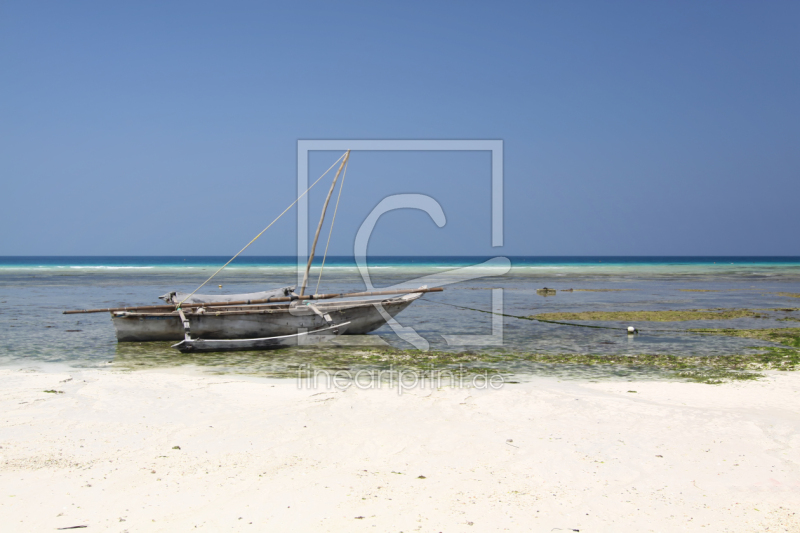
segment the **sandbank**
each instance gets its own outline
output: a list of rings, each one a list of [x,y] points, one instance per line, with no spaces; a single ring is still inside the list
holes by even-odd
[[[264,380],[182,373],[81,370],[54,373],[0,369],[0,514],[5,532],[48,531],[85,524],[85,531],[149,532],[166,531],[545,531],[800,531],[800,407],[800,373],[769,372],[761,380],[717,385],[661,381],[559,381],[554,378],[535,378],[497,390],[468,388],[372,389],[299,388],[296,380]]]

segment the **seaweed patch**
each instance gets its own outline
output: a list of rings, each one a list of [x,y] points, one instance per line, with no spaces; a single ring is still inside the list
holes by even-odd
[[[530,317],[534,319],[568,321],[607,321],[611,322],[624,321],[674,322],[683,321],[708,320],[723,320],[741,318],[769,318],[762,310],[716,308],[714,309],[666,310],[658,311],[597,311],[570,313],[546,313],[534,315]]]
[[[679,289],[680,292],[697,292],[701,293],[714,292],[723,292],[719,290],[701,289]]]
[[[800,293],[779,292],[775,292],[777,293],[771,293],[769,294],[774,294],[780,296],[795,298],[800,298]]]
[[[800,348],[800,328],[786,328],[756,329],[699,328],[695,329],[689,329],[689,331],[696,333],[737,337],[754,339],[777,343],[789,346]]]

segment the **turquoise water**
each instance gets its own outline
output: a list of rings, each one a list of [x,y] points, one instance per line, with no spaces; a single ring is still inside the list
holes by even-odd
[[[511,263],[518,268],[586,268],[595,267],[612,269],[629,268],[657,269],[661,268],[696,269],[710,272],[714,269],[736,271],[752,268],[771,270],[796,271],[800,266],[800,257],[754,257],[732,256],[704,257],[656,256],[634,257],[572,256],[528,256],[520,257],[510,256]],[[55,256],[0,256],[0,269],[74,269],[129,269],[204,268],[219,267],[227,261],[229,257],[217,256]],[[441,257],[431,256],[393,257],[369,257],[369,266],[403,268],[468,266],[482,262],[490,258],[482,256],[467,256]],[[294,269],[298,263],[295,256],[264,257],[260,256],[243,256],[236,259],[228,268],[285,268]],[[327,259],[326,264],[335,267],[355,267],[354,258],[332,256]],[[321,262],[317,257],[316,266]]]
[[[445,292],[427,295],[397,317],[402,326],[413,327],[432,349],[450,351],[502,350],[508,352],[623,354],[656,353],[683,355],[721,355],[744,352],[769,343],[744,339],[700,336],[684,332],[689,327],[797,327],[798,311],[779,311],[800,307],[800,301],[778,293],[800,293],[800,258],[749,257],[510,257],[511,271],[494,265],[473,270],[481,277],[446,285]],[[143,357],[156,353],[161,360],[179,361],[182,356],[164,345],[117,345],[108,314],[62,315],[64,309],[157,304],[157,296],[173,290],[192,291],[229,258],[217,257],[0,257],[0,364],[35,367],[45,365],[98,366],[127,357]],[[492,309],[492,288],[503,288],[503,313],[522,316],[546,312],[659,310],[709,308],[771,308],[764,319],[635,324],[643,333],[632,339],[619,330],[591,329],[504,318],[502,347],[448,345],[445,335],[491,335],[492,315],[458,308]],[[242,257],[225,270],[200,292],[241,293],[297,283],[297,260],[293,257]],[[489,257],[369,257],[369,272],[375,288],[385,287],[427,276],[428,285],[446,283],[452,269],[485,263]],[[352,258],[328,258],[319,292],[343,292],[365,290],[365,284]],[[227,358],[272,368],[280,367],[283,354],[268,352]],[[386,325],[374,334],[395,347],[412,348]],[[542,297],[535,292],[543,286],[559,290],[554,297]],[[318,264],[312,271],[312,288],[317,284]],[[593,322],[593,325],[620,326]]]

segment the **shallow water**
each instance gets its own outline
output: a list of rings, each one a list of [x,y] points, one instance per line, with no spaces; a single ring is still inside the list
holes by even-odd
[[[503,314],[521,316],[550,312],[659,310],[709,308],[790,309],[800,307],[800,300],[775,293],[800,293],[800,258],[511,258],[510,272],[493,265],[472,269],[482,277],[445,285],[445,292],[425,295],[397,317],[402,326],[414,328],[434,351],[503,353],[502,359],[491,361],[492,368],[515,373],[543,373],[548,368],[513,358],[516,352],[550,353],[720,355],[744,353],[769,343],[748,339],[690,334],[688,328],[752,328],[797,327],[797,323],[779,318],[800,318],[799,311],[769,311],[769,318],[641,323],[585,322],[581,324],[614,328],[635,325],[642,334],[630,337],[622,330],[578,327],[502,317],[502,346],[448,344],[443,335],[491,335],[493,315],[452,306],[492,310],[492,289],[502,288]],[[261,375],[290,376],[299,364],[312,360],[316,366],[368,368],[375,362],[363,363],[349,356],[360,349],[346,346],[293,349],[265,352],[184,357],[165,343],[117,344],[108,314],[62,315],[64,309],[156,304],[158,296],[173,290],[192,291],[227,258],[93,258],[0,258],[0,364],[41,368],[49,364],[89,367],[113,364],[131,368],[190,365],[216,372],[241,372]],[[295,258],[249,258],[230,266],[200,292],[241,293],[297,283]],[[485,263],[488,258],[416,258],[370,258],[370,275],[375,288],[391,286],[425,276],[429,285],[449,282],[454,268]],[[328,258],[320,292],[364,291],[366,285],[351,258]],[[386,325],[370,336],[397,348],[413,348]],[[542,297],[535,290],[546,286],[559,290],[554,296]],[[616,290],[612,292],[562,291],[568,289]],[[718,292],[684,292],[688,289]]]

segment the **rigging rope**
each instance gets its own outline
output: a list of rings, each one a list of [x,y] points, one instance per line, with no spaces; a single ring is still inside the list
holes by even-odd
[[[346,176],[347,166],[349,163],[349,159],[345,164],[343,171],[342,180],[337,198],[337,200],[331,224],[324,254],[319,275],[317,284],[315,289],[314,294],[317,294],[321,280],[322,275],[326,259],[327,253],[331,238],[339,203],[341,197],[342,191]]]
[[[179,303],[177,305],[177,309],[189,298],[205,285],[234,260],[246,249],[254,242],[276,222],[304,196],[338,163],[346,156],[346,152],[338,159],[310,186],[299,196],[277,217],[265,228],[259,233],[227,262],[198,287],[188,295]]]

